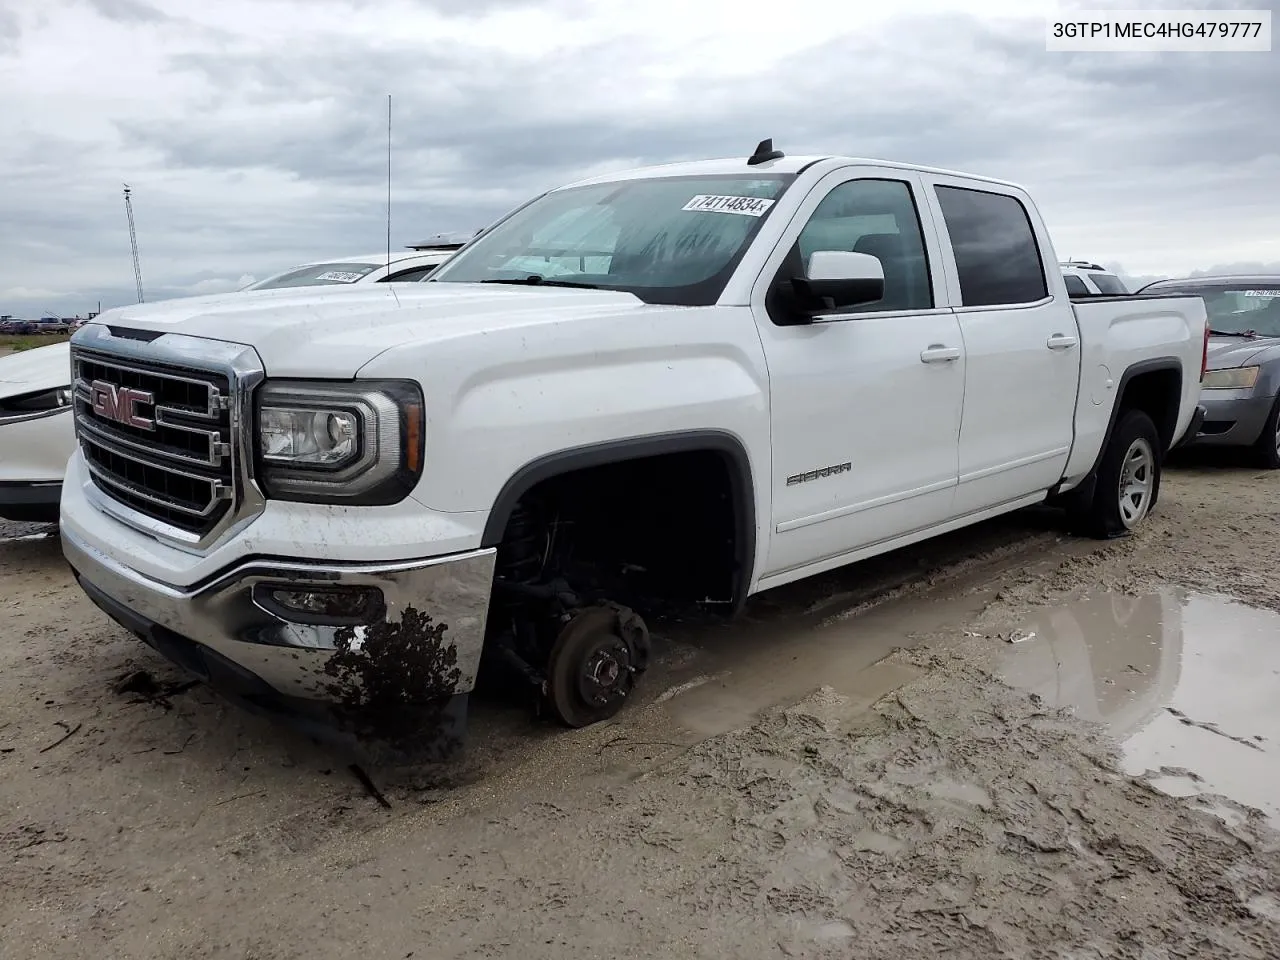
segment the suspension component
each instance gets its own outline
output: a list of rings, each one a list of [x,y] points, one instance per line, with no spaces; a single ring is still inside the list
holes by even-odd
[[[643,620],[633,611],[618,604],[606,602],[581,609],[572,614],[557,637],[548,661],[545,694],[552,711],[561,722],[570,727],[583,727],[611,717],[621,709],[634,687],[638,676],[648,668],[651,651],[649,632]]]

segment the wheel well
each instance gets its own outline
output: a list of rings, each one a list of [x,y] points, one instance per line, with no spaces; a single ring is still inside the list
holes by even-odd
[[[517,556],[522,541],[527,555],[531,535],[539,537],[540,580],[563,575],[576,589],[590,589],[580,580],[600,578],[599,590],[614,599],[634,601],[638,609],[712,601],[733,613],[744,603],[751,576],[755,545],[754,497],[746,455],[737,439],[722,433],[667,436],[593,447],[544,458],[514,476],[498,496],[485,528],[484,545],[498,548],[498,576],[511,575],[513,563],[524,563],[527,572],[530,558]]]
[[[1124,384],[1117,406],[1117,417],[1126,410],[1137,409],[1146,413],[1156,426],[1164,451],[1168,450],[1173,444],[1181,402],[1182,374],[1180,368],[1173,366],[1162,366],[1158,368],[1144,370],[1134,373]]]
[[[1098,471],[1116,426],[1124,412],[1131,409],[1141,410],[1151,417],[1161,441],[1162,452],[1166,453],[1173,444],[1181,402],[1182,368],[1179,359],[1170,357],[1145,361],[1128,368],[1121,378],[1119,395],[1092,468],[1080,483],[1063,494],[1051,493],[1046,502],[1073,510],[1091,503],[1095,492]]]

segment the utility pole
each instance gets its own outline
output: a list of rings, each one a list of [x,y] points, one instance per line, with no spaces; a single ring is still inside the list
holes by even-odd
[[[139,257],[134,217],[131,201],[131,188],[125,183],[123,193],[128,222],[138,302],[142,303],[144,299]]]

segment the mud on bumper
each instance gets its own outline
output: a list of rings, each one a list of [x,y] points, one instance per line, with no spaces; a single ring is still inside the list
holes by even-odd
[[[415,759],[447,753],[460,743],[465,729],[467,699],[479,670],[494,564],[493,550],[391,564],[317,564],[263,559],[241,562],[195,586],[179,589],[139,575],[63,528],[63,550],[82,589],[106,614],[180,667],[246,708],[268,713],[323,740],[351,746],[380,760]]]

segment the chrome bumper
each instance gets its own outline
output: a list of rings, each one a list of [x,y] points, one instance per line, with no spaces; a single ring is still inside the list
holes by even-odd
[[[436,702],[472,691],[482,652],[495,557],[494,549],[395,564],[328,564],[267,560],[244,561],[193,588],[181,589],[141,576],[63,528],[61,534],[64,553],[85,592],[110,616],[170,658],[199,676],[237,674],[237,685],[269,689],[287,700],[330,703],[376,738],[395,739],[397,723],[395,711],[407,704]],[[382,595],[383,606],[375,621],[358,627],[325,625],[290,618],[287,611],[264,601],[263,585],[301,592],[335,586],[372,588]]]

